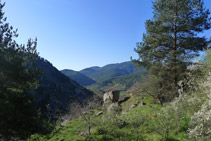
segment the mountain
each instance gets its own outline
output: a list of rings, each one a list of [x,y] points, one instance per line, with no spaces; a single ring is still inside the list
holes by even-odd
[[[147,71],[146,70],[142,70],[131,74],[124,75],[112,78],[102,81],[99,82],[95,84],[88,87],[90,89],[98,93],[103,93],[107,91],[116,90],[126,91],[134,85],[135,83],[140,82],[141,82],[143,78],[147,75]]]
[[[96,66],[84,69],[78,72],[76,71],[66,69],[61,71],[65,75],[79,83],[80,85],[85,86],[90,89],[98,93],[102,93],[106,91],[113,90],[121,90],[125,91],[129,89],[134,83],[139,82],[141,81],[143,77],[147,75],[147,73],[146,69],[142,68],[136,68],[133,62],[129,61],[127,62],[112,64],[110,64],[103,67],[100,67]]]
[[[98,82],[114,78],[119,76],[131,74],[139,71],[144,68],[135,68],[135,64],[130,61],[121,63],[114,64],[110,64],[100,68],[101,67],[94,67],[96,69],[93,69],[93,67],[84,69],[79,72]]]
[[[61,71],[64,75],[65,75],[74,80],[78,83],[83,86],[89,86],[96,83],[97,82],[91,79],[85,75],[79,72],[71,70],[66,69]]]
[[[84,69],[78,72],[76,71],[65,69],[67,70],[62,70],[61,72],[70,78],[74,80],[80,84],[87,87],[87,88],[92,90],[98,93],[103,93],[107,91],[114,90],[118,90],[127,91],[134,84],[141,81],[143,77],[144,77],[148,74],[147,73],[146,69],[142,68],[136,68],[133,62],[129,61],[127,62],[112,64],[110,64],[103,67],[97,67],[97,66]]]
[[[86,75],[86,76],[90,74],[94,73],[99,70],[100,70],[100,67],[96,66],[94,67],[92,67],[81,70],[80,73]]]
[[[30,93],[35,97],[35,102],[39,108],[40,106],[41,108],[42,113],[50,112],[52,117],[55,118],[57,113],[65,113],[70,103],[76,101],[82,102],[86,99],[93,95],[93,93],[81,86],[76,82],[75,81],[70,79],[64,75],[54,67],[51,63],[46,60],[42,58],[39,58],[36,63],[39,69],[43,71],[43,73],[39,81],[39,85],[38,89],[34,90]],[[49,105],[49,109],[47,109],[47,105]]]

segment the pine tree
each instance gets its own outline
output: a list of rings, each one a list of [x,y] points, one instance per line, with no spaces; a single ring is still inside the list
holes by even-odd
[[[162,80],[159,85],[165,89],[172,90],[172,92],[174,88],[174,96],[177,95],[176,88],[177,90],[177,84],[184,76],[187,70],[187,66],[190,65],[195,57],[199,56],[200,51],[202,51],[208,47],[209,40],[205,37],[199,36],[200,33],[211,28],[211,19],[209,16],[210,13],[208,9],[206,9],[202,0],[155,0],[153,3],[153,10],[154,15],[152,20],[146,20],[146,34],[143,35],[143,41],[137,44],[137,48],[135,48],[135,52],[138,52],[139,58],[135,60],[131,59],[138,65],[144,66],[150,69],[151,74],[156,75],[158,79]]]
[[[29,93],[30,90],[36,88],[38,85],[38,79],[40,76],[40,70],[36,67],[35,62],[38,55],[36,49],[37,43],[36,39],[35,41],[29,40],[26,46],[17,44],[13,38],[18,37],[17,30],[13,30],[13,27],[6,23],[6,18],[4,18],[4,14],[2,10],[5,4],[2,4],[0,0],[0,138],[6,139],[13,137],[23,138],[29,135],[39,129],[38,123],[39,117],[38,112],[33,104],[33,100]]]

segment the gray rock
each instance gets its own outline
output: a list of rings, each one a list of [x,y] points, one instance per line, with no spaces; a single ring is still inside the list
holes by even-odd
[[[120,95],[120,91],[111,91],[106,93],[105,93],[103,97],[103,102],[106,103],[110,102],[115,103],[113,102],[118,102]]]
[[[144,106],[142,102],[137,105],[140,107]]]
[[[107,108],[107,112],[110,113],[113,111],[114,111],[118,110],[119,106],[118,102],[110,104]]]
[[[142,107],[146,105],[146,103],[142,102],[141,102],[137,105],[140,107]]]
[[[95,116],[99,116],[103,114],[103,111],[101,111],[96,114],[95,115]]]
[[[129,96],[132,96],[133,94],[134,93],[129,93]]]
[[[128,109],[132,109],[136,107],[135,105],[130,105],[132,106]]]

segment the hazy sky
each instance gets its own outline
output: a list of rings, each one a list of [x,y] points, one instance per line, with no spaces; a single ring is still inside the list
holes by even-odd
[[[40,55],[51,62],[56,67],[60,70],[63,69],[67,69],[80,70],[87,67],[96,66],[101,66],[112,63],[118,63],[130,60],[130,56],[137,58],[137,54],[133,50],[135,47],[137,42],[141,41],[143,33],[145,32],[145,21],[152,18],[152,8],[151,0],[1,0],[6,3],[4,10],[9,22],[14,28],[18,28],[19,38],[16,40],[20,43],[26,43],[29,38],[38,38],[38,51]],[[204,0],[207,8],[211,9],[211,0]],[[207,31],[205,35],[211,36],[211,31]]]

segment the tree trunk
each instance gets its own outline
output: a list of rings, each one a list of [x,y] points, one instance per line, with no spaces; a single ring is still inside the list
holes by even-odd
[[[88,132],[90,136],[91,134],[91,127],[92,126],[88,125]]]
[[[138,134],[136,137],[136,141],[140,140],[139,139]]]
[[[173,46],[174,52],[174,80],[175,88],[177,85],[178,80],[177,71],[177,67],[176,69],[177,63],[177,52],[176,54],[177,48],[177,15],[178,17],[177,10],[177,0],[175,0],[175,4],[174,11],[175,12],[174,15],[174,40],[173,38],[174,42],[174,48]]]

